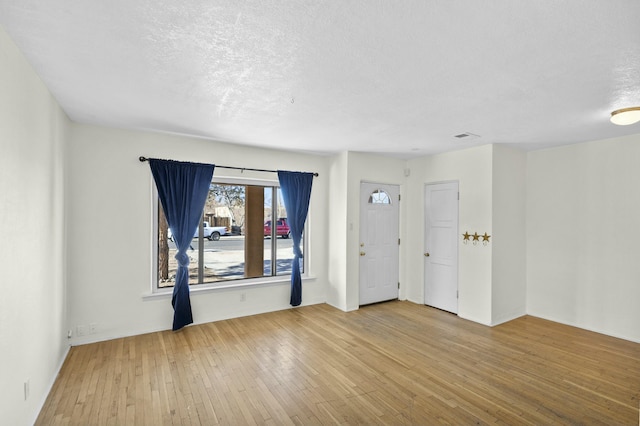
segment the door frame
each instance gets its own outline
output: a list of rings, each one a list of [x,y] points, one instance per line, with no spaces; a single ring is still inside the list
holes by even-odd
[[[363,220],[363,185],[380,186],[394,187],[397,191],[398,198],[395,202],[395,206],[397,217],[397,231],[398,241],[400,238],[400,203],[401,185],[396,183],[387,183],[365,180],[361,180],[359,186],[359,198],[358,202],[359,208],[359,219],[358,240],[359,244],[358,248],[361,252],[361,244],[363,244],[363,238],[362,229],[365,224]],[[377,301],[367,301],[363,303],[362,298],[362,287],[363,283],[362,268],[362,260],[360,256],[358,258],[358,306],[362,306],[373,303],[377,303],[389,300],[394,300],[399,299],[399,294],[400,294],[398,286],[395,287],[395,297]],[[397,279],[399,283],[400,275],[400,247],[398,243],[396,250],[396,263],[395,268],[397,272]]]
[[[427,254],[427,232],[428,232],[426,224],[427,220],[426,201],[426,191],[428,187],[432,185],[449,184],[455,183],[457,187],[457,202],[455,222],[455,247],[453,251],[455,258],[455,274],[456,296],[456,312],[449,312],[455,315],[458,315],[459,309],[459,259],[460,255],[459,250],[460,249],[458,236],[460,227],[460,205],[459,201],[460,197],[460,181],[453,179],[451,180],[437,181],[425,183],[423,189],[423,222],[424,226],[423,245],[423,252]],[[427,290],[426,292],[427,278],[426,273],[424,273],[422,286],[423,292],[423,304],[427,306],[432,306],[427,304]],[[423,263],[423,271],[426,269]]]

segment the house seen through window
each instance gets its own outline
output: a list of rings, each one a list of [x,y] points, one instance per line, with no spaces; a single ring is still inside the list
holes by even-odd
[[[290,275],[293,256],[292,240],[279,186],[245,185],[234,183],[212,182],[202,215],[202,219],[187,252],[190,259],[189,272],[189,285],[225,283],[246,279]],[[171,231],[168,227],[162,208],[158,199],[157,233],[157,288],[173,287],[177,268],[176,250]],[[305,251],[304,232],[301,248]],[[301,273],[304,272],[304,263],[301,258]]]

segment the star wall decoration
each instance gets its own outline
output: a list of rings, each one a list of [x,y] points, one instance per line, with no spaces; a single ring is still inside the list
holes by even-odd
[[[485,246],[489,244],[491,236],[486,231],[483,236],[475,232],[471,235],[467,230],[463,235],[463,242],[465,245],[470,243],[471,241],[473,245],[478,245],[479,242],[482,241],[482,244]]]

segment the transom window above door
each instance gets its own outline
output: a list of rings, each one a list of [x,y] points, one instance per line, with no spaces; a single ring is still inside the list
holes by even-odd
[[[387,192],[381,189],[375,189],[370,195],[368,201],[369,204],[392,204],[391,199]]]

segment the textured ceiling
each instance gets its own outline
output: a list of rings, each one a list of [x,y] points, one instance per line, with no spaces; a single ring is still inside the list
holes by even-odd
[[[490,143],[504,143],[531,149],[639,133],[640,125],[616,127],[608,121],[610,110],[640,104],[640,0],[498,1],[262,0],[258,1],[92,0],[0,0],[0,25],[10,35],[72,120],[121,128],[144,129],[190,135],[239,144],[323,153],[348,150],[380,153],[405,158]],[[454,135],[469,131],[482,137],[457,139]]]

